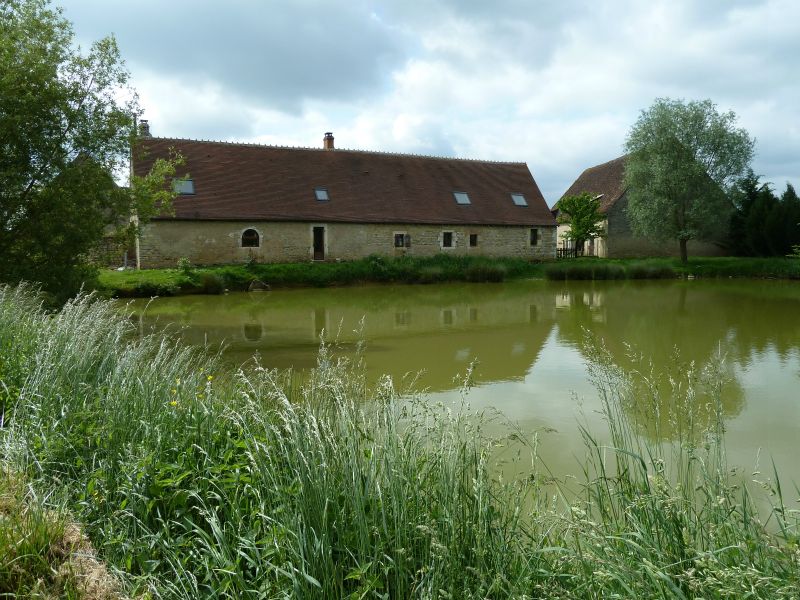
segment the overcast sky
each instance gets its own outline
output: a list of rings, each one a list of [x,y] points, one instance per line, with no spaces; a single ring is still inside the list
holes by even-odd
[[[713,100],[721,110],[734,110],[743,126],[757,139],[754,169],[781,192],[788,180],[800,189],[800,3],[796,0],[554,0],[226,0],[136,0],[59,0],[82,45],[111,33],[115,34],[154,135],[320,147],[324,131],[334,131],[337,147],[526,162],[551,206],[583,169],[620,156],[627,132],[638,114],[658,97]]]

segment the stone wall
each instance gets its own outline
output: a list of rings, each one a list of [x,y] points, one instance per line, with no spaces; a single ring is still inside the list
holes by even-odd
[[[608,236],[606,240],[607,256],[611,258],[650,257],[680,257],[679,243],[675,240],[657,241],[634,236],[625,211],[628,204],[627,194],[617,200],[607,214]],[[724,250],[718,245],[708,242],[693,240],[688,243],[688,256],[721,256],[725,254]]]
[[[519,257],[551,260],[555,257],[556,227],[538,227],[538,240],[535,246],[530,245],[530,227],[508,226],[450,226],[283,222],[184,221],[153,221],[144,228],[140,241],[141,268],[174,267],[179,258],[186,257],[194,265],[241,263],[253,259],[259,262],[292,262],[307,261],[313,258],[313,228],[325,227],[325,260],[352,260],[375,254],[390,256],[430,256],[441,253],[498,257]],[[259,247],[241,247],[242,233],[249,228],[259,232]],[[395,248],[395,233],[410,235],[410,247]],[[453,248],[443,247],[444,232],[452,232]],[[470,234],[477,234],[477,246],[469,247]]]

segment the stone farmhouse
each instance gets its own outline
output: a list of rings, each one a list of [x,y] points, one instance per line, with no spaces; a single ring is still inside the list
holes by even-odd
[[[604,225],[606,237],[588,241],[584,248],[584,255],[613,258],[679,256],[679,245],[673,241],[665,242],[634,236],[626,212],[628,203],[627,190],[624,183],[625,155],[608,162],[585,169],[561,197],[580,194],[585,192],[601,198],[600,212],[606,216]],[[718,256],[724,254],[722,248],[712,243],[695,240],[690,240],[688,246],[689,254],[695,256]],[[571,248],[570,241],[563,238],[563,233],[569,229],[569,224],[558,224],[558,255],[567,254]],[[558,202],[554,207],[554,214],[558,215]]]
[[[299,148],[151,137],[145,121],[135,150],[134,173],[144,175],[157,157],[167,157],[172,148],[184,157],[187,178],[173,181],[179,194],[173,203],[174,214],[158,216],[145,226],[137,243],[137,265],[142,268],[173,267],[182,256],[197,265],[255,262],[350,260],[375,254],[386,256],[429,256],[441,253],[537,259],[554,259],[556,248],[556,222],[525,163],[484,161],[335,149],[333,135],[327,132],[321,149]]]

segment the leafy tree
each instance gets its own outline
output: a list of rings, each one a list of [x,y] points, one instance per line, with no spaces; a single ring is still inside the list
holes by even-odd
[[[769,250],[768,234],[766,229],[767,217],[772,211],[777,200],[768,184],[760,182],[760,178],[752,170],[748,169],[747,173],[736,182],[731,191],[731,198],[733,206],[733,213],[731,213],[729,235],[730,239],[729,248],[733,254],[740,256],[767,255],[772,254]]]
[[[585,192],[578,195],[566,196],[558,201],[558,208],[560,212],[558,219],[559,223],[570,225],[570,229],[561,235],[565,238],[574,241],[575,248],[578,253],[582,253],[585,241],[606,236],[603,224],[605,217],[600,211],[600,198]]]
[[[134,210],[147,220],[160,204],[168,205],[172,194],[164,185],[164,178],[174,174],[175,161],[160,161],[150,176],[133,181],[131,189],[117,186],[114,179],[127,173],[126,169],[137,106],[135,93],[128,85],[129,76],[112,36],[99,40],[85,53],[74,45],[71,24],[46,0],[4,0],[0,5],[0,281],[32,280],[41,282],[44,288],[62,298],[74,292],[92,273],[89,256],[109,230],[121,236],[132,235],[131,215]]]
[[[709,100],[685,102],[680,100],[659,99],[648,109],[643,111],[629,133],[625,144],[628,155],[625,176],[629,200],[627,212],[633,231],[639,235],[678,241],[682,262],[688,262],[687,244],[690,239],[718,240],[724,236],[732,207],[727,192],[735,180],[743,174],[752,159],[754,142],[744,129],[735,128],[736,117],[733,112],[719,113],[715,104]]]
[[[775,194],[768,183],[760,183],[759,178],[751,170],[735,184],[731,194],[734,208],[730,223],[730,248],[733,253],[740,256],[783,256],[791,252],[794,245],[800,244],[800,202],[792,186],[788,183],[786,190],[779,198]]]

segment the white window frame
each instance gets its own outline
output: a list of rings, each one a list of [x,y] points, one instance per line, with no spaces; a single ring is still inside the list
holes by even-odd
[[[410,248],[410,236],[408,231],[402,230],[398,230],[393,232],[392,239],[392,246],[395,250],[402,249],[406,249]],[[396,245],[396,236],[401,235],[403,236],[403,243],[400,247]]]
[[[526,196],[520,192],[511,192],[510,195],[514,206],[521,207],[529,207]],[[515,199],[515,195],[521,198],[522,202],[520,205]]]

